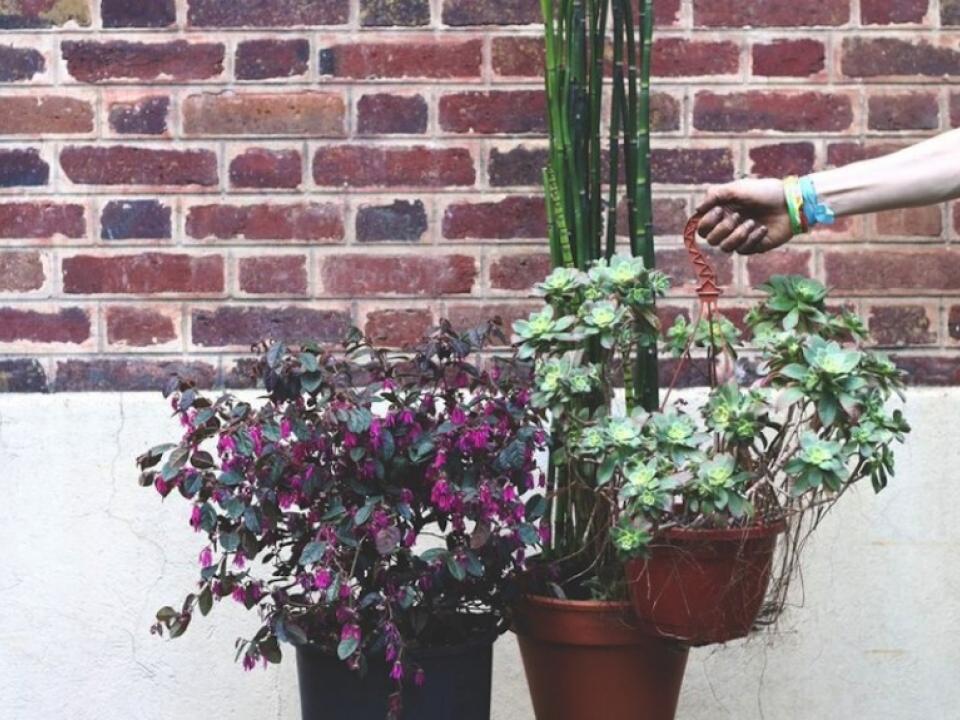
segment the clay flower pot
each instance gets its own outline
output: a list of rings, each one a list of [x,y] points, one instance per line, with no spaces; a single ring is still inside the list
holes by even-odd
[[[639,627],[653,636],[672,639],[694,646],[722,643],[748,635],[754,627],[769,585],[773,556],[778,536],[786,530],[783,522],[774,524],[732,529],[669,529],[652,544],[649,558],[630,561],[626,566],[631,598]]]
[[[516,609],[514,622],[536,716],[541,720],[674,720],[689,650],[677,644],[652,637],[636,628],[628,603],[570,601],[527,595]]]

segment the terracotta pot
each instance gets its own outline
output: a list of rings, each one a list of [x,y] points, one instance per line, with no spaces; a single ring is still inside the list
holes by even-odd
[[[626,566],[630,594],[640,627],[653,635],[676,640],[695,646],[725,642],[748,635],[753,628],[768,589],[774,552],[778,536],[785,531],[785,523],[746,528],[711,530],[670,529],[653,544],[649,559],[630,561]]]
[[[530,595],[524,598],[516,609],[514,629],[517,635],[537,720],[674,720],[689,650],[677,644],[651,637],[635,628],[629,603],[566,601]]]

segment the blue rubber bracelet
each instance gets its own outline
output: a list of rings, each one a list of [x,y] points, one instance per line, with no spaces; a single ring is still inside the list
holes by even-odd
[[[817,192],[813,183],[809,176],[805,176],[800,179],[800,188],[804,200],[803,207],[804,212],[810,227],[820,224],[824,224],[829,225],[835,223],[835,216],[833,211],[826,205],[820,202]]]

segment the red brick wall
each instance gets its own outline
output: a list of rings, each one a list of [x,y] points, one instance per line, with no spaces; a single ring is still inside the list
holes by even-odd
[[[529,288],[548,268],[538,181],[544,146],[537,0],[7,0],[0,10],[0,387],[13,390],[149,388],[172,369],[185,369],[207,382],[243,383],[237,360],[262,336],[333,340],[353,322],[385,342],[403,342],[443,315],[465,324],[498,312],[509,320],[530,307]],[[691,308],[690,284],[677,233],[703,185],[744,174],[800,173],[894,148],[960,122],[960,3],[942,0],[658,0],[654,154],[660,263],[679,277],[669,312]],[[736,308],[746,304],[753,286],[775,271],[818,275],[867,316],[881,343],[895,348],[922,382],[960,382],[960,208],[935,207],[850,220],[769,256],[720,262]]]

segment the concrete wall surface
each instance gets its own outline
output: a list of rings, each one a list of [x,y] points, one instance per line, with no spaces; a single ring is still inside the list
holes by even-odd
[[[233,661],[233,639],[254,629],[256,619],[226,602],[177,641],[158,640],[147,632],[157,607],[179,600],[194,580],[201,539],[188,530],[185,504],[161,505],[155,493],[138,488],[133,460],[142,449],[171,437],[178,430],[160,396],[151,394],[0,395],[0,603],[0,717],[4,720],[194,720],[219,716],[235,720],[295,720],[299,714],[294,663],[246,674]],[[960,389],[917,389],[908,393],[908,415],[916,430],[899,458],[900,473],[889,490],[876,498],[868,487],[850,495],[824,524],[805,555],[804,607],[789,610],[777,632],[727,647],[693,651],[677,720],[950,720],[960,716],[960,524],[952,513],[960,506]],[[533,720],[513,638],[497,644],[494,720]],[[596,720],[603,720],[602,699],[598,698]]]

